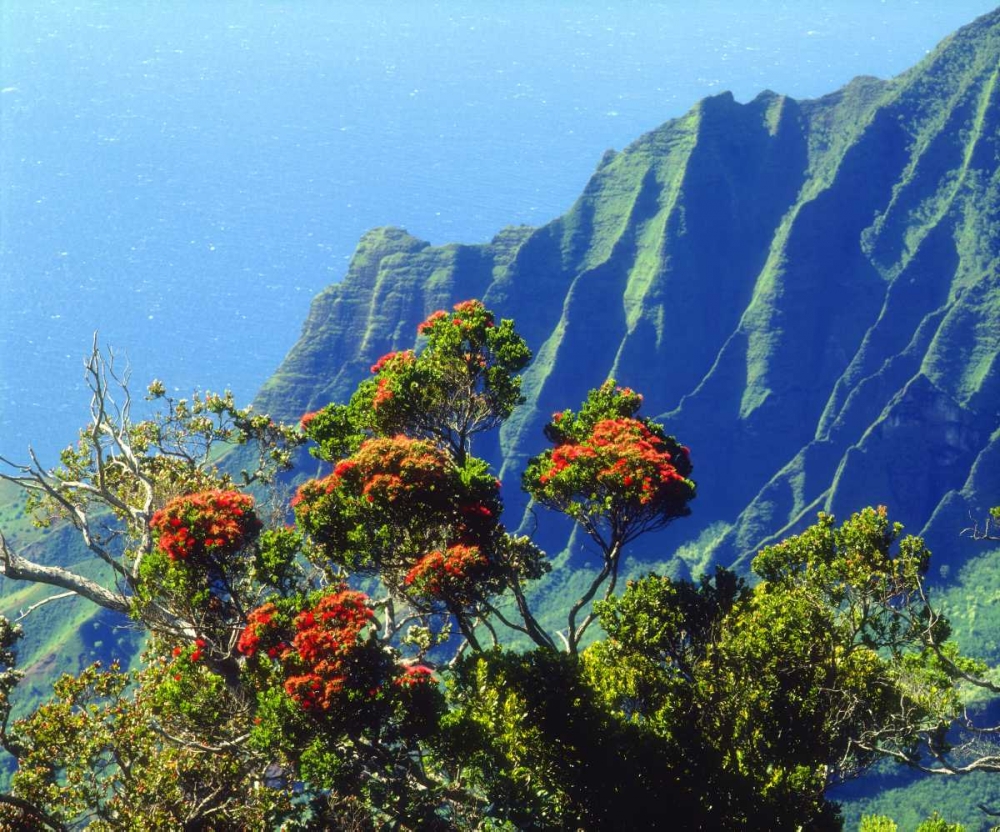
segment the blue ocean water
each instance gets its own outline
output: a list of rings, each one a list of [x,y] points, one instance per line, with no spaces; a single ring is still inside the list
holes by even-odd
[[[913,65],[944,36],[993,7],[993,0],[826,0],[756,0],[549,2],[401,2],[138,0],[4,0],[0,19],[0,453],[23,460],[29,441],[47,460],[72,439],[88,411],[81,364],[95,331],[131,362],[137,387],[158,376],[178,391],[231,388],[247,402],[293,344],[314,294],[342,276],[359,234],[376,225],[397,224],[434,243],[485,241],[506,224],[547,222],[573,203],[605,148],[619,148],[710,94],[729,89],[742,101],[767,88],[803,98],[831,92],[859,73],[888,77]]]

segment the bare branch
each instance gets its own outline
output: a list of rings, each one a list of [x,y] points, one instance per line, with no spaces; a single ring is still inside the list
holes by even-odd
[[[1000,541],[1000,534],[997,533],[996,528],[997,523],[992,515],[987,515],[983,523],[982,529],[980,528],[979,521],[972,517],[970,511],[970,520],[972,525],[960,531],[960,536],[967,536],[976,541]]]
[[[588,614],[580,625],[572,635],[574,646],[579,645],[586,631],[593,622],[598,617],[596,612],[592,609]],[[616,557],[611,573],[610,581],[607,586],[602,599],[606,602],[614,592],[617,583],[618,573],[618,562]]]
[[[604,555],[604,564],[586,592],[575,602],[570,611],[568,619],[568,628],[569,653],[576,655],[583,634],[595,618],[593,612],[588,615],[578,628],[576,624],[576,618],[582,608],[592,600],[603,583],[611,576],[612,580],[605,597],[613,590],[617,580],[620,550],[620,543],[613,542]]]
[[[125,596],[110,591],[95,582],[62,568],[38,564],[19,556],[10,549],[4,536],[0,532],[0,573],[11,580],[26,580],[56,586],[82,596],[102,607],[126,614],[130,608],[128,600]]]
[[[231,739],[213,745],[209,745],[198,741],[185,739],[171,734],[159,725],[153,724],[152,727],[155,732],[176,746],[198,753],[209,753],[218,754],[234,748],[243,747],[250,735],[243,734]]]
[[[42,600],[31,605],[26,609],[20,611],[18,616],[15,620],[15,623],[20,622],[37,609],[50,602],[70,597],[74,597],[78,594],[73,591],[68,591],[50,596]]]

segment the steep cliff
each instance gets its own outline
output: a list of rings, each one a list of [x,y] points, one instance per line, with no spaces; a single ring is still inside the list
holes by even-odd
[[[941,565],[965,559],[957,531],[1000,497],[1000,100],[1000,9],[958,31],[914,69],[888,82],[865,77],[820,100],[798,101],[766,91],[744,105],[727,93],[706,100],[617,153],[608,151],[579,199],[565,215],[543,227],[504,229],[488,244],[433,247],[398,229],[377,229],[363,236],[344,280],[317,296],[299,342],[260,394],[258,406],[287,419],[348,394],[383,352],[414,345],[416,324],[432,311],[469,297],[480,297],[503,317],[512,317],[537,355],[526,376],[527,403],[482,452],[502,471],[511,527],[526,508],[517,480],[524,460],[544,446],[541,427],[552,411],[576,404],[608,375],[646,393],[646,413],[657,414],[693,451],[700,494],[691,517],[644,545],[639,557],[685,573],[711,562],[741,563],[764,543],[809,523],[820,509],[843,515],[869,503],[885,503],[910,530],[929,536]],[[566,528],[542,526],[543,541],[553,553],[571,547]]]

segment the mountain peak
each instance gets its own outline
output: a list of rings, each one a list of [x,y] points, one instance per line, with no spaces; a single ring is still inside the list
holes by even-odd
[[[669,430],[692,448],[700,494],[696,513],[639,553],[650,561],[671,560],[674,572],[744,559],[763,542],[798,529],[820,509],[849,512],[869,503],[887,503],[911,530],[947,544],[954,560],[963,557],[956,531],[945,522],[959,511],[978,513],[997,496],[979,493],[973,473],[999,452],[994,435],[1000,392],[1000,159],[997,68],[1000,63],[1000,8],[956,32],[915,68],[888,82],[862,75],[832,95],[802,103],[768,90],[740,105],[728,91],[711,97],[617,152],[608,151],[573,208],[545,227],[505,229],[484,245],[431,246],[399,229],[377,229],[364,235],[344,280],[317,297],[300,341],[260,395],[260,406],[286,419],[348,394],[382,352],[416,345],[415,327],[430,312],[470,297],[483,297],[501,316],[513,318],[536,355],[523,380],[528,401],[484,452],[507,482],[509,526],[536,522],[517,495],[519,462],[542,448],[542,427],[551,412],[574,405],[609,375],[645,393],[647,412],[665,416]],[[573,547],[561,528],[541,532],[550,551]]]

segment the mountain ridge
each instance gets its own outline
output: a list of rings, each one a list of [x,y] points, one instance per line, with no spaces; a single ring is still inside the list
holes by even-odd
[[[298,344],[258,396],[257,406],[288,420],[331,400],[344,400],[383,352],[415,346],[415,325],[433,310],[477,296],[503,316],[512,318],[537,355],[525,374],[526,403],[498,435],[477,448],[501,471],[512,526],[536,523],[517,487],[522,462],[543,447],[541,428],[551,412],[576,403],[609,375],[646,393],[646,409],[693,448],[701,494],[693,516],[639,553],[644,561],[668,562],[664,552],[691,544],[708,529],[725,523],[701,562],[743,563],[761,544],[798,529],[822,509],[844,514],[871,502],[887,502],[912,532],[924,532],[946,563],[962,561],[956,517],[980,514],[995,496],[984,493],[972,474],[995,455],[1000,376],[1000,178],[998,173],[1000,8],[956,32],[913,69],[887,81],[862,76],[823,98],[800,101],[767,90],[745,104],[726,93],[711,97],[617,152],[607,151],[574,206],[542,228],[506,228],[486,244],[432,246],[398,229],[376,229],[363,236],[344,279],[317,297]],[[569,546],[565,531],[542,531],[552,552]]]

